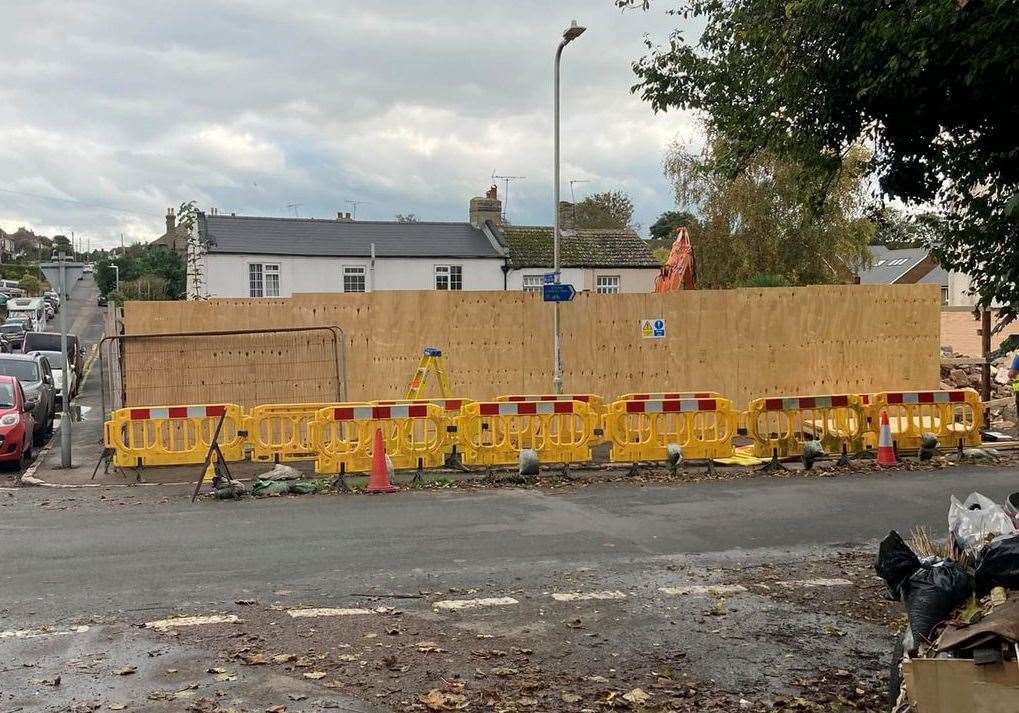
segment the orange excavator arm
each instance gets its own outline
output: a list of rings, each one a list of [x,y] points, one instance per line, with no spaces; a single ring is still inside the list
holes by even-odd
[[[656,279],[654,293],[663,293],[681,290],[691,290],[696,289],[695,280],[694,255],[688,232],[685,227],[680,227],[675,230],[676,237],[667,260]]]

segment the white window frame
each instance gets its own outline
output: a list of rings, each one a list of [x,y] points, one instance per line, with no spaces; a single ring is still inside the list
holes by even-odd
[[[596,275],[595,290],[597,294],[618,294],[620,291],[620,275]]]
[[[941,286],[941,290],[942,306],[947,306],[950,302],[950,291],[949,287],[945,286]]]
[[[539,274],[535,275],[523,275],[522,290],[525,292],[542,293],[544,284],[544,274]]]
[[[451,290],[454,291],[463,291],[463,266],[458,264],[442,264],[434,266],[434,289],[441,291]],[[453,287],[454,278],[458,278],[459,286]],[[440,286],[440,280],[445,281],[445,286]]]
[[[265,297],[276,298],[280,297],[280,263],[248,263],[249,297]],[[257,285],[255,279],[257,275]]]
[[[367,268],[363,265],[343,265],[341,268],[341,291],[345,293],[367,293]],[[362,285],[362,289],[358,290],[347,290],[347,276],[352,277],[360,277]]]

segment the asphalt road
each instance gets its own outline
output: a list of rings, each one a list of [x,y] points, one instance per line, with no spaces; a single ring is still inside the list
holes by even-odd
[[[999,501],[1019,487],[1016,469],[962,466],[938,471],[856,475],[831,478],[759,479],[662,487],[595,485],[576,489],[406,492],[393,496],[321,496],[191,504],[183,488],[151,486],[87,491],[34,489],[0,492],[0,589],[3,593],[1,624],[18,627],[99,614],[166,611],[222,605],[242,596],[269,597],[278,589],[292,591],[308,602],[335,602],[352,592],[416,591],[436,585],[498,591],[525,583],[532,588],[552,587],[560,570],[590,566],[605,581],[592,584],[609,589],[638,574],[647,562],[710,555],[716,560],[767,550],[793,550],[840,543],[866,543],[880,538],[889,530],[928,524],[934,532],[944,532],[949,495],[978,490]]]

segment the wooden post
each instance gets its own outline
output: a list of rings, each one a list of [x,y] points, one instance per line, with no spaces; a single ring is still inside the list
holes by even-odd
[[[980,333],[982,345],[982,357],[984,361],[982,368],[982,399],[985,403],[991,399],[991,373],[990,369],[991,365],[990,361],[991,351],[991,313],[989,309],[984,308],[981,315],[982,321]]]

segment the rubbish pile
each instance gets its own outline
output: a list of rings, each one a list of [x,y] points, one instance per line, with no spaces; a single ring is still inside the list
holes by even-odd
[[[258,476],[249,489],[243,482],[232,480],[217,485],[211,493],[217,499],[237,499],[249,494],[255,497],[262,497],[291,494],[296,495],[312,494],[329,487],[328,481],[305,478],[303,474],[295,468],[278,463],[273,469]]]
[[[1019,709],[1015,697],[1019,695],[1019,492],[1009,496],[1004,507],[975,491],[962,502],[952,496],[948,516],[949,536],[944,543],[936,542],[923,527],[912,531],[909,544],[894,530],[881,543],[874,569],[887,585],[889,595],[904,604],[909,623],[892,662],[894,712],[939,713],[965,710],[974,713]],[[896,694],[894,687],[899,681],[903,684]]]
[[[967,364],[941,364],[940,387],[946,389],[973,388],[979,390],[982,386],[982,366]],[[1013,392],[1008,374],[1011,359],[1005,355],[992,361],[991,370],[991,399],[1009,398],[1013,396]],[[1008,406],[1004,408],[992,408],[991,413],[992,422],[1009,421],[1001,426],[1008,428],[1016,425],[1016,416],[1014,407]],[[941,355],[946,358],[965,358],[965,356],[954,352],[945,352]]]

